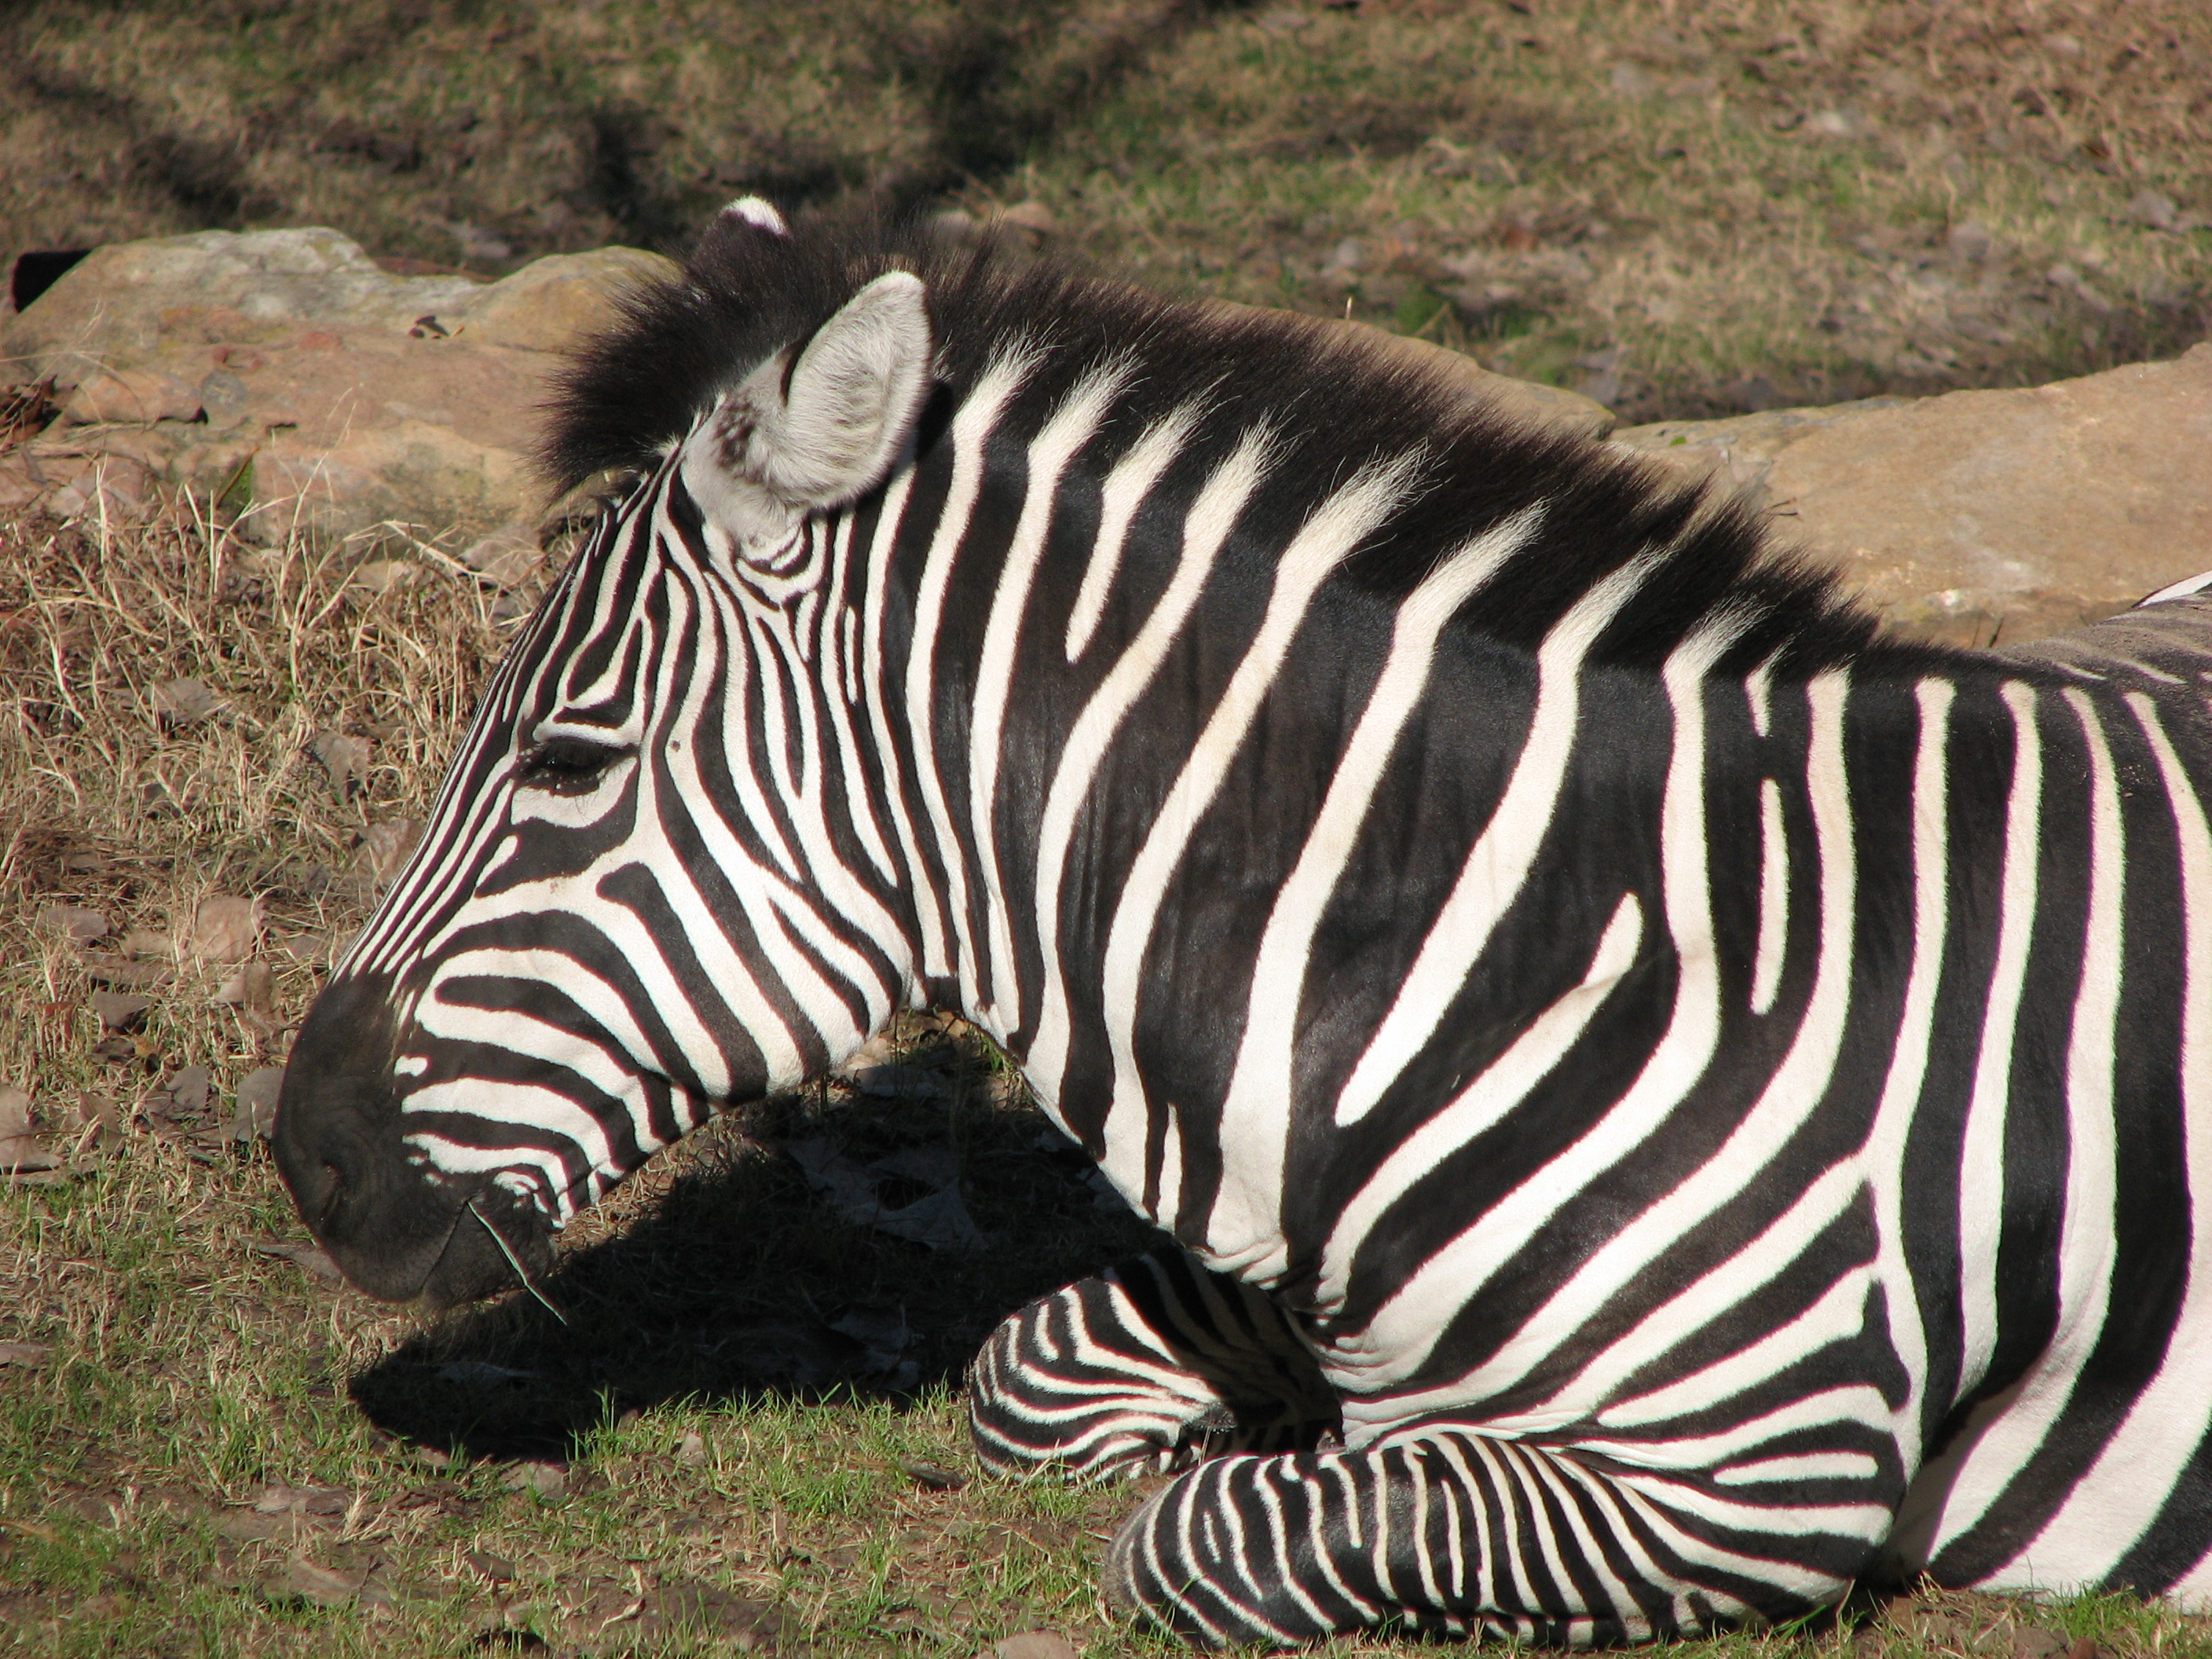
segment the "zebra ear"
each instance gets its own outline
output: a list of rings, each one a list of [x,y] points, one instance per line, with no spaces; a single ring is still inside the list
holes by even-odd
[[[852,501],[883,480],[906,441],[927,392],[932,338],[921,281],[908,272],[892,272],[871,282],[816,332],[791,370],[781,407],[763,422],[751,445],[754,475],[775,495],[805,509],[828,508]]]
[[[787,237],[789,233],[787,222],[775,207],[763,198],[750,195],[731,201],[717,215],[717,228],[726,228],[742,224],[780,236]]]
[[[851,502],[884,479],[902,452],[928,392],[932,345],[922,283],[910,273],[892,272],[866,285],[812,336],[793,362],[787,350],[771,357],[724,397],[687,444],[682,476],[702,511],[745,546],[776,542],[799,515]]]

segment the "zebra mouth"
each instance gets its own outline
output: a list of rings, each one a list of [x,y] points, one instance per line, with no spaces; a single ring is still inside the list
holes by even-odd
[[[551,1227],[541,1212],[495,1185],[487,1184],[457,1210],[444,1245],[425,1274],[416,1297],[429,1310],[439,1310],[484,1298],[519,1286],[542,1296],[536,1289],[552,1266]]]

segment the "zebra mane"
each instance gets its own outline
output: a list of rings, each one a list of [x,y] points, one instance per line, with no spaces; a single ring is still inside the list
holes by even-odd
[[[892,269],[914,271],[926,285],[941,386],[918,438],[931,443],[959,398],[994,362],[1017,349],[1037,362],[1006,416],[1014,434],[1033,430],[1084,376],[1122,365],[1131,369],[1109,429],[1133,433],[1195,400],[1206,410],[1193,441],[1223,454],[1256,424],[1273,432],[1272,483],[1251,508],[1279,546],[1326,495],[1364,468],[1416,453],[1418,487],[1338,576],[1395,602],[1427,575],[1441,555],[1535,502],[1542,506],[1540,532],[1455,618],[1455,629],[1529,649],[1594,583],[1635,556],[1656,556],[1656,567],[1591,654],[1591,661],[1650,667],[1700,627],[1723,626],[1735,636],[1716,672],[1741,673],[1760,661],[1796,676],[1876,650],[1916,658],[1948,653],[1878,639],[1879,622],[1826,574],[1773,547],[1744,508],[1585,439],[1534,430],[1472,403],[1439,373],[1380,352],[1350,331],[1297,313],[1174,301],[1051,261],[1022,262],[994,241],[951,239],[916,219],[823,215],[799,220],[787,235],[726,213],[705,234],[680,276],[634,292],[617,325],[586,348],[560,380],[540,463],[562,489],[602,471],[647,470],[724,392],[780,349],[808,337],[865,283]]]

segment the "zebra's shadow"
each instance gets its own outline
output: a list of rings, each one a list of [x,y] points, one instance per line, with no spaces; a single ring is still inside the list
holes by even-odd
[[[430,1319],[413,1337],[349,1379],[351,1397],[375,1426],[401,1440],[472,1458],[568,1458],[594,1429],[664,1401],[875,1395],[902,1401],[939,1384],[957,1384],[978,1345],[1005,1314],[1070,1280],[1152,1245],[1158,1237],[1082,1177],[1089,1164],[1031,1109],[1006,1103],[979,1057],[948,1044],[932,1075],[945,1085],[917,1100],[821,1090],[769,1100],[702,1131],[651,1164],[600,1209],[572,1226],[556,1267],[537,1287]],[[854,1171],[876,1181],[886,1211],[908,1204],[921,1187],[902,1170],[943,1172],[980,1236],[933,1248],[857,1219],[848,1186]],[[845,1204],[824,1188],[825,1158],[848,1182]]]

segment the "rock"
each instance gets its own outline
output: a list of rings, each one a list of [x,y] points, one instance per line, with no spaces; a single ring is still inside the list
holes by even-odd
[[[136,425],[61,425],[0,459],[0,506],[139,516],[156,506],[161,487],[246,502],[246,529],[272,544],[296,529],[322,540],[478,530],[533,517],[544,494],[528,459],[560,354],[615,318],[623,293],[676,270],[665,258],[619,247],[539,260],[496,283],[453,276],[392,276],[335,230],[311,228],[238,234],[211,231],[96,249],[0,331],[0,353],[69,394],[65,418]]]
[[[194,386],[173,375],[143,370],[99,373],[79,384],[62,405],[62,420],[70,424],[151,423],[161,421],[191,422],[201,414],[202,403]]]
[[[2135,365],[2031,389],[1955,392],[1915,401],[1874,400],[1824,410],[1786,410],[1724,421],[1652,425],[1613,434],[1615,447],[1663,464],[1684,477],[1735,487],[1784,541],[1839,568],[1886,617],[1911,629],[1964,644],[2018,643],[2125,608],[2147,594],[2212,566],[2212,342],[2172,362]]]
[[[613,247],[588,252],[544,257],[483,289],[475,302],[459,313],[453,337],[525,351],[563,353],[580,340],[608,329],[622,319],[618,296],[627,289],[644,287],[673,269],[663,257],[634,248]]]

